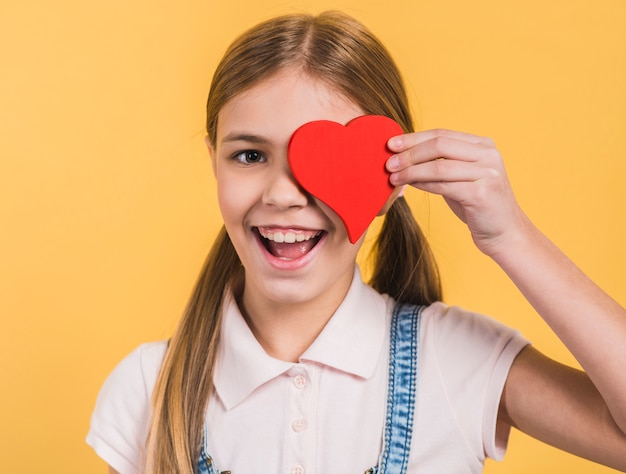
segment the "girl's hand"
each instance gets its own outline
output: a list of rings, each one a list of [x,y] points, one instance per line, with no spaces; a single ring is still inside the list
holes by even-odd
[[[519,235],[527,221],[515,198],[507,177],[501,156],[491,139],[465,133],[447,130],[431,130],[392,137],[388,143],[389,149],[396,153],[387,161],[387,170],[391,173],[390,181],[394,186],[411,185],[419,189],[441,195],[459,218],[468,225],[474,241],[480,250],[491,256],[509,239]]]
[[[392,137],[387,145],[396,153],[387,163],[391,183],[396,186],[409,184],[426,191],[441,194],[456,214],[467,224],[478,247],[497,262],[536,310],[565,344],[587,374],[564,367],[542,356],[533,349],[525,349],[515,361],[508,376],[498,418],[534,437],[571,452],[619,469],[626,469],[623,453],[626,449],[626,373],[623,368],[626,357],[626,310],[598,287],[544,235],[527,218],[517,203],[507,178],[501,157],[490,139],[448,130],[432,130]],[[552,417],[546,422],[548,411]]]

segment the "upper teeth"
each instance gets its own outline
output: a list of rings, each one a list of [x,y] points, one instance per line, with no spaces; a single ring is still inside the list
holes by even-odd
[[[278,231],[270,232],[259,230],[259,231],[263,237],[278,243],[292,243],[306,241],[317,236],[321,232],[309,233],[296,233],[291,231],[285,232]]]

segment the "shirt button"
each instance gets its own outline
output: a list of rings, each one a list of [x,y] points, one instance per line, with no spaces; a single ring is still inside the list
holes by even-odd
[[[292,428],[294,432],[302,432],[306,427],[307,423],[305,419],[297,419],[292,422]]]
[[[301,375],[296,375],[298,376],[294,377],[293,382],[296,388],[301,389],[306,385],[307,381],[305,377]]]
[[[305,472],[305,470],[303,466],[299,465],[294,465],[291,470],[291,474],[304,474]]]

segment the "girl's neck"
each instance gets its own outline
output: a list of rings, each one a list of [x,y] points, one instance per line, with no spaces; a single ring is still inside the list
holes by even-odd
[[[302,354],[308,349],[322,331],[345,297],[345,292],[341,298],[292,304],[280,303],[250,294],[244,291],[237,298],[238,305],[250,329],[267,354],[277,359],[292,362],[297,362]]]

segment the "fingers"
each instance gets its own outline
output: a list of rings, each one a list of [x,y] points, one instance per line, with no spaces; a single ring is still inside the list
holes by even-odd
[[[504,173],[501,156],[490,139],[460,132],[443,131],[430,131],[401,136],[405,144],[410,143],[409,147],[403,146],[403,151],[392,156],[387,162],[387,169],[391,174],[390,180],[393,185],[413,184],[417,186],[421,183],[432,182],[454,182],[473,181],[487,177],[497,177]]]
[[[495,156],[489,156],[496,153],[496,149],[479,143],[469,142],[455,138],[441,137],[437,137],[423,142],[391,157],[388,161],[387,168],[391,172],[400,170],[409,166],[443,158],[471,162],[483,161],[486,159],[499,158]]]
[[[444,129],[433,129],[392,137],[388,142],[388,146],[391,151],[398,153],[402,152],[421,143],[431,140],[441,138],[448,138],[463,141],[467,143],[481,144],[487,146],[494,146],[494,142],[489,138],[468,133]]]
[[[424,186],[430,183],[471,182],[488,177],[495,177],[499,174],[497,170],[493,168],[481,167],[477,166],[473,163],[459,160],[439,159],[422,163],[418,166],[408,166],[390,174],[390,182],[395,186],[399,186],[405,184],[411,184],[425,190],[432,190]]]

